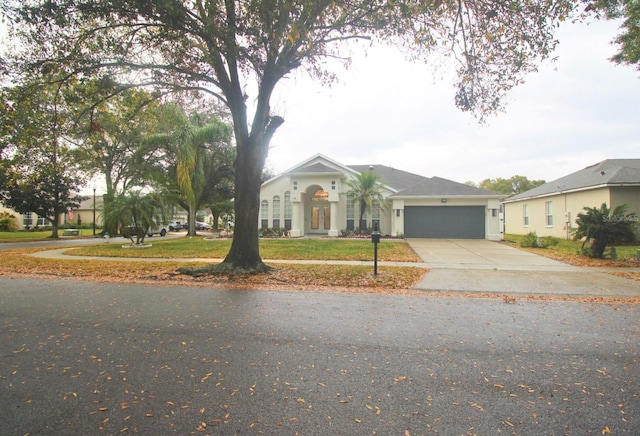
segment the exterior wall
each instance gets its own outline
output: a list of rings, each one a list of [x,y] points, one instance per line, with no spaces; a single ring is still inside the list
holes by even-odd
[[[609,188],[600,188],[553,195],[537,198],[505,203],[505,233],[522,235],[533,232],[541,236],[550,236],[567,239],[572,237],[571,231],[576,228],[575,221],[578,213],[583,212],[583,207],[598,207],[604,203],[611,205],[611,198]],[[551,202],[553,209],[553,225],[547,225],[546,218],[546,202]],[[524,222],[523,205],[528,205],[529,222],[526,226]]]
[[[459,198],[448,196],[444,204],[441,197],[433,198],[416,198],[394,199],[392,205],[392,235],[404,235],[405,231],[404,226],[404,212],[405,207],[416,206],[437,206],[441,207],[462,206],[485,206],[485,231],[486,239],[491,240],[500,240],[502,236],[500,232],[500,225],[499,200],[495,199],[477,198]]]
[[[18,213],[13,210],[0,205],[0,212],[6,212],[16,217],[17,230],[25,230],[27,227],[30,228],[41,226],[47,226],[51,225],[47,222],[44,224],[39,224],[40,219],[37,214],[32,214],[32,225],[28,226],[24,226],[25,218],[26,216]],[[59,223],[62,224],[66,222],[67,216],[68,215],[64,214],[59,216]]]
[[[72,211],[73,215],[72,220],[67,213],[59,215],[59,224],[83,224],[90,225],[93,221],[93,199],[82,201],[80,208]],[[27,227],[24,224],[25,215],[17,213],[12,210],[0,205],[0,212],[8,212],[16,217],[17,230],[23,230]],[[102,196],[96,197],[96,227],[102,227]],[[35,214],[32,214],[32,224],[29,228],[38,226],[39,217]],[[51,224],[48,223],[43,225],[49,226]]]
[[[611,188],[611,208],[624,204],[628,205],[628,213],[635,213],[640,217],[640,187],[615,187]]]
[[[329,236],[339,236],[340,232],[347,229],[347,205],[349,201],[347,195],[349,187],[346,182],[348,175],[344,174],[331,173],[327,174],[321,173],[317,174],[294,174],[290,175],[284,174],[262,186],[260,197],[260,209],[258,226],[263,227],[266,219],[266,227],[274,228],[274,216],[273,200],[275,196],[279,196],[280,200],[279,212],[281,229],[290,231],[291,236],[302,236],[308,234],[325,234]],[[311,198],[319,188],[328,193],[327,201],[318,203],[319,208],[330,207],[330,228],[325,229],[323,224],[318,230],[311,229]],[[392,220],[391,212],[388,205],[383,206],[380,215],[380,232],[386,235],[391,234]],[[291,226],[290,230],[285,225],[285,195],[289,191],[292,209]],[[359,212],[357,204],[354,208],[354,227],[358,227]],[[372,226],[372,212],[368,212],[366,216],[368,228]],[[387,195],[392,193],[387,191]],[[265,203],[267,208],[265,213]]]

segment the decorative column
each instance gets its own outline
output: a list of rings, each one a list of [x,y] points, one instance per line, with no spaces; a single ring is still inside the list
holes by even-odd
[[[334,201],[330,201],[330,212],[331,216],[330,229],[328,233],[328,237],[339,237],[339,232],[337,224],[338,219],[338,202]]]
[[[292,237],[299,237],[303,236],[303,230],[302,232],[304,221],[304,212],[302,208],[304,203],[299,201],[297,202],[293,201],[292,204],[292,227],[290,233]]]

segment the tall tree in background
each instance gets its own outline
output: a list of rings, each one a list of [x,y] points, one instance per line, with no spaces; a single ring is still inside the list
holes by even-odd
[[[126,193],[130,188],[144,185],[144,174],[149,171],[145,166],[146,162],[140,162],[136,157],[136,153],[144,138],[157,131],[160,112],[160,106],[153,96],[141,89],[132,89],[118,84],[106,78],[94,81],[86,81],[71,88],[68,93],[69,97],[78,102],[78,113],[74,114],[74,136],[76,140],[74,152],[82,169],[91,175],[100,174],[104,177],[107,198],[112,198],[117,195]],[[79,103],[94,100],[90,107],[83,106]],[[112,95],[107,101],[104,97]]]
[[[638,70],[640,70],[640,2],[636,0],[586,0],[587,5],[586,12],[594,12],[598,15],[607,19],[618,20],[622,20],[621,31],[619,35],[612,41],[619,46],[619,51],[610,59],[614,62],[621,64],[635,65]]]
[[[524,176],[515,175],[507,179],[502,178],[490,179],[485,179],[478,184],[477,187],[486,190],[510,196],[524,192],[546,183],[544,180],[530,180]],[[470,184],[474,187],[474,183]]]
[[[77,194],[85,179],[75,162],[65,137],[68,130],[67,109],[57,87],[31,84],[2,90],[3,111],[0,115],[2,133],[0,137],[0,181],[1,203],[21,214],[34,213],[46,219],[52,226],[52,238],[58,238],[59,217],[72,209],[76,209],[85,198]]]
[[[548,57],[556,43],[553,33],[559,21],[566,19],[581,5],[571,0],[516,0],[426,1],[249,0],[245,1],[221,0],[47,0],[26,2],[7,0],[5,7],[26,48],[18,57],[24,74],[38,74],[54,63],[65,68],[69,77],[105,72],[169,92],[181,90],[201,90],[221,100],[231,111],[237,148],[235,167],[235,236],[229,253],[220,268],[264,270],[258,243],[258,219],[260,182],[271,139],[284,120],[271,110],[271,97],[279,81],[293,71],[302,68],[319,80],[330,82],[336,76],[325,68],[324,58],[348,60],[348,49],[359,40],[397,44],[413,58],[424,59],[432,51],[451,53],[459,78],[454,102],[462,109],[473,111],[481,116],[501,109],[501,98],[544,58]]]

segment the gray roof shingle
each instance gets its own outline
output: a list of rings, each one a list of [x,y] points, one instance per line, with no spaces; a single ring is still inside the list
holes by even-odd
[[[598,186],[609,185],[640,184],[640,159],[608,159],[563,177],[544,184],[528,191],[513,196],[507,199],[507,202],[512,201],[564,192]]]
[[[418,184],[403,190],[392,195],[391,197],[420,196],[491,196],[500,197],[500,194],[449,180],[434,176]]]
[[[349,165],[348,167],[358,172],[362,173],[372,171],[379,175],[383,184],[397,191],[405,189],[428,180],[428,178],[423,176],[418,175],[383,165]]]

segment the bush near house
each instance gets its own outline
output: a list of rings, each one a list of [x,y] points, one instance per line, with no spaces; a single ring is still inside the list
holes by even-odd
[[[574,232],[574,240],[584,240],[581,249],[581,254],[597,258],[602,258],[607,245],[619,243],[632,243],[636,241],[636,230],[638,223],[638,216],[634,213],[627,213],[629,207],[625,204],[618,206],[612,210],[608,207],[605,202],[599,208],[595,207],[585,207],[583,212],[579,213],[576,220],[577,228]]]
[[[530,232],[524,236],[520,242],[520,246],[526,248],[545,248],[555,246],[559,244],[559,239],[551,236],[540,237],[534,232]]]
[[[16,217],[8,212],[2,212],[0,215],[0,231],[16,231],[17,227]]]

